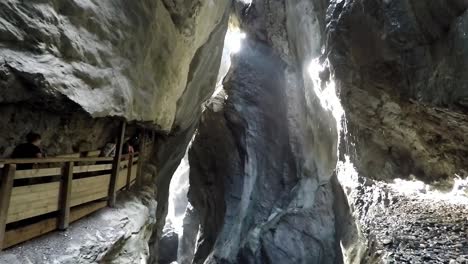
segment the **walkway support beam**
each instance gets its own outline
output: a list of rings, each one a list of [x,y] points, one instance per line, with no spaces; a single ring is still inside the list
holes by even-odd
[[[67,162],[63,169],[61,189],[60,200],[60,210],[58,222],[58,226],[59,230],[65,230],[69,227],[70,219],[70,204],[72,187],[74,162]]]
[[[3,244],[5,239],[6,225],[11,196],[14,180],[16,168],[16,164],[7,164],[3,167],[0,183],[0,241],[0,250],[4,249],[3,248]]]
[[[112,172],[109,185],[108,205],[111,207],[115,207],[116,198],[117,184],[117,179],[119,175],[120,171],[120,164],[122,156],[122,152],[124,141],[125,132],[126,126],[126,122],[122,121],[120,128],[120,132],[117,141],[115,156],[113,161]]]
[[[131,179],[133,167],[133,159],[134,155],[132,152],[129,156],[127,171],[126,189],[127,190],[131,189],[130,188],[131,183]]]

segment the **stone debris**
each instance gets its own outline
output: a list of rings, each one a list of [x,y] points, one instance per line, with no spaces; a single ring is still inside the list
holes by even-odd
[[[353,202],[357,214],[359,214],[359,219],[363,233],[368,239],[369,250],[371,258],[378,257],[384,263],[436,263],[445,264],[468,263],[468,203],[459,203],[457,197],[452,200],[448,199],[440,200],[437,196],[431,197],[431,193],[407,193],[397,191],[387,184],[377,182],[368,186],[362,185],[352,191],[349,197]]]

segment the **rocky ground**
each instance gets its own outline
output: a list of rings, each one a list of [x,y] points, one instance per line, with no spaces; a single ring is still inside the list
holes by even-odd
[[[360,185],[351,197],[354,197],[354,206],[361,222],[362,232],[368,239],[372,259],[379,263],[468,263],[468,199],[463,195],[452,192],[444,194],[436,191],[428,191],[426,186],[421,182],[407,181],[401,181],[397,184],[373,183]]]

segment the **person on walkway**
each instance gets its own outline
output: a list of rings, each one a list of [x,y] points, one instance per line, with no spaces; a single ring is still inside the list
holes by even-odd
[[[138,151],[139,138],[138,138],[137,134],[126,141],[123,146],[122,153],[123,154],[132,154]]]
[[[15,148],[11,155],[11,158],[15,159],[32,158],[41,158],[43,157],[43,153],[40,147],[41,143],[41,138],[40,134],[32,132],[31,132],[26,135],[27,142],[19,145],[15,147]],[[34,164],[18,164],[17,169],[32,169],[33,165]]]
[[[114,157],[115,155],[116,149],[116,145],[115,140],[111,140],[113,141],[107,143],[102,150],[100,156],[103,157]]]

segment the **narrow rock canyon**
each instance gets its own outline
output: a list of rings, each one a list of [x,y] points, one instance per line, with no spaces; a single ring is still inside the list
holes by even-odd
[[[171,0],[104,0],[34,1],[0,0],[0,112],[0,153],[5,160],[29,131],[41,133],[44,151],[50,156],[98,150],[117,137],[122,122],[127,126],[124,139],[145,130],[151,145],[140,153],[141,184],[119,193],[116,206],[103,209],[72,224],[68,230],[54,232],[5,249],[0,254],[0,264],[73,263],[225,264],[269,263],[273,264],[304,263],[330,264],[341,263],[468,263],[468,0]],[[22,223],[8,223],[7,231]]]

